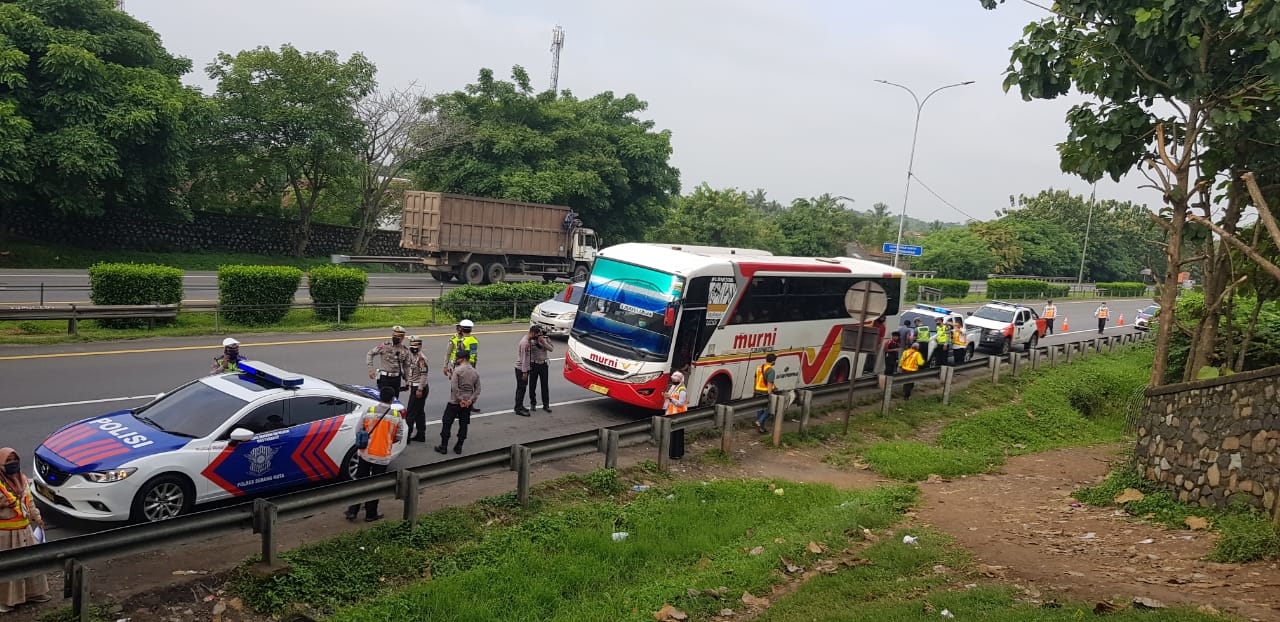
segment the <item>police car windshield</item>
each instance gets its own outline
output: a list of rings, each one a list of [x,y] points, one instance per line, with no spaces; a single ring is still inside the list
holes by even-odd
[[[974,313],[972,317],[1007,323],[1013,321],[1014,314],[1013,310],[996,307],[984,306]]]
[[[201,438],[208,436],[246,405],[246,401],[213,388],[196,380],[134,411],[136,417],[160,430],[173,435],[194,438]]]

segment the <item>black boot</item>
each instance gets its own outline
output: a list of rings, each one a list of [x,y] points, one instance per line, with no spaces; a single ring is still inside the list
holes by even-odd
[[[412,437],[410,440],[413,442],[426,443],[425,433],[420,433],[416,436]]]
[[[447,454],[447,440],[442,440],[442,444],[433,448],[435,452],[442,454]]]
[[[462,454],[463,442],[464,441],[458,440],[454,446],[453,450],[455,454]]]

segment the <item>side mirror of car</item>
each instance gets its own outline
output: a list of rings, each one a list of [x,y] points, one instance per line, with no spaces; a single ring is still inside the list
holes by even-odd
[[[254,437],[254,433],[248,429],[242,428],[234,428],[230,435],[230,440],[234,443],[241,443],[249,441]]]
[[[1020,326],[1024,325],[1027,322],[1024,320],[1019,320],[1015,322],[1015,325]]]

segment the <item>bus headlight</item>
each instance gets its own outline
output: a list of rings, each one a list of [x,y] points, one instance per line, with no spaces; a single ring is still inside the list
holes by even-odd
[[[567,348],[566,351],[566,355],[571,363],[576,366],[582,367],[582,360],[578,354],[571,348]]]
[[[663,372],[654,372],[641,374],[637,374],[623,380],[623,382],[630,384],[644,384],[656,379],[661,376]]]

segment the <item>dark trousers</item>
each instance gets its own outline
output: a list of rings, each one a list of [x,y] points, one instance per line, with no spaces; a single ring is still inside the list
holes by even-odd
[[[962,347],[956,347],[951,349],[952,357],[952,365],[958,365],[964,362],[966,355],[966,348]]]
[[[1049,335],[1054,334],[1055,330],[1054,329],[1055,318],[1045,318],[1046,322],[1046,334]]]
[[[928,366],[933,367],[937,367],[941,364],[946,364],[946,362],[949,357],[949,349],[942,344],[936,344],[930,356]]]
[[[514,370],[516,383],[516,393],[514,410],[518,412],[524,410],[524,397],[529,384],[529,377],[531,373],[522,372],[518,368]]]
[[[1103,334],[1107,323],[1107,318],[1098,318],[1098,330],[1099,334]]]
[[[383,386],[388,386],[394,389],[397,395],[398,396],[401,391],[401,377],[397,376],[386,376],[379,372],[376,381],[376,385],[380,391]]]
[[[422,398],[416,397],[416,391],[411,386],[406,412],[409,438],[422,443],[425,439],[425,426],[426,422],[425,407],[426,400],[429,395],[429,386],[422,386]]]
[[[892,376],[896,374],[898,367],[898,362],[900,358],[900,354],[897,350],[896,351],[888,352],[884,355],[884,369],[883,374],[887,376]]]
[[[914,388],[914,382],[908,382],[902,385],[903,391],[903,396],[905,400],[910,398]]]
[[[545,363],[531,363],[528,382],[529,382],[529,395],[531,408],[536,409],[537,405],[538,385],[540,384],[544,407],[549,407],[549,364]]]
[[[441,435],[441,447],[447,447],[452,431],[452,426],[456,419],[459,425],[457,446],[460,447],[467,437],[467,433],[471,411],[470,407],[465,408],[456,403],[451,402],[446,407],[443,417]]]
[[[683,429],[672,429],[670,438],[669,457],[673,459],[677,459],[682,458],[685,452],[685,434]]]
[[[379,475],[387,472],[389,466],[370,462],[360,458],[356,473],[356,479]],[[378,515],[378,511],[379,499],[374,499],[364,502],[366,518]],[[351,516],[359,515],[360,503],[349,506],[346,513]]]

